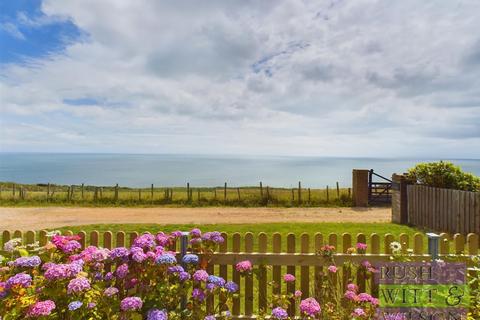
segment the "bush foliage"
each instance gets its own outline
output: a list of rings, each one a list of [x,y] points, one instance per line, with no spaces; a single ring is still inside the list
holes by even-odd
[[[454,163],[439,161],[441,162],[421,163],[408,170],[408,179],[415,183],[422,184],[433,187],[479,192],[480,190],[480,178],[469,173],[464,172],[460,167],[453,164]]]

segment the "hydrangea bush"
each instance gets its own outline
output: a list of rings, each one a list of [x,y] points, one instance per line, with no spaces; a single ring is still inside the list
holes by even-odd
[[[219,232],[210,232],[202,234],[200,230],[195,229],[190,232],[190,252],[177,262],[176,253],[169,251],[169,247],[182,233],[177,231],[170,234],[159,233],[155,235],[147,233],[137,237],[130,248],[121,247],[110,250],[90,245],[82,251],[78,236],[63,236],[54,233],[50,234],[48,243],[42,247],[28,248],[21,246],[21,240],[14,239],[5,244],[4,251],[8,252],[9,256],[0,258],[0,318],[7,319],[142,319],[154,320],[175,319],[212,319],[214,313],[219,320],[229,317],[228,308],[231,300],[238,288],[236,284],[206,273],[209,255],[215,250],[216,246],[224,241]],[[217,304],[211,315],[207,312],[205,300],[215,295]]]

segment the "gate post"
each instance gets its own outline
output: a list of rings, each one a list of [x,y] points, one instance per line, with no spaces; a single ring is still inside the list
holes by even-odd
[[[401,175],[393,174],[392,177],[392,222],[402,224],[408,224],[408,209],[407,186],[407,182],[405,176]]]
[[[368,207],[369,183],[369,170],[359,169],[353,169],[352,174],[352,184],[353,198],[354,206],[359,207]]]

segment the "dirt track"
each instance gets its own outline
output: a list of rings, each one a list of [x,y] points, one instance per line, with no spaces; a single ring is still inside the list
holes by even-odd
[[[147,223],[170,224],[190,223],[195,224],[246,223],[293,222],[390,222],[391,208],[373,208],[369,209],[357,208],[242,208],[220,207],[192,208],[82,208],[62,207],[22,208],[15,208],[1,207],[0,212],[0,230],[10,229],[31,230],[77,225],[119,223]]]

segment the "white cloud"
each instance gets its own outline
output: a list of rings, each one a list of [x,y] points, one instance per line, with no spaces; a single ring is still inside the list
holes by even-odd
[[[16,25],[10,22],[3,22],[5,23],[0,23],[0,29],[4,31],[12,36],[17,39],[21,40],[25,40],[25,38],[24,34],[20,31]]]
[[[5,66],[0,79],[2,100],[3,135],[8,137],[0,145],[5,150],[97,151],[136,152],[243,153],[314,155],[480,157],[480,38],[475,31],[480,29],[480,3],[473,1],[444,2],[432,1],[320,1],[174,1],[49,1],[43,3],[44,21],[63,19],[71,21],[89,36],[69,45],[64,52],[24,64]],[[19,123],[55,129],[54,135],[33,135]],[[64,100],[95,99],[99,105],[70,105]],[[22,21],[33,23],[27,16]]]

